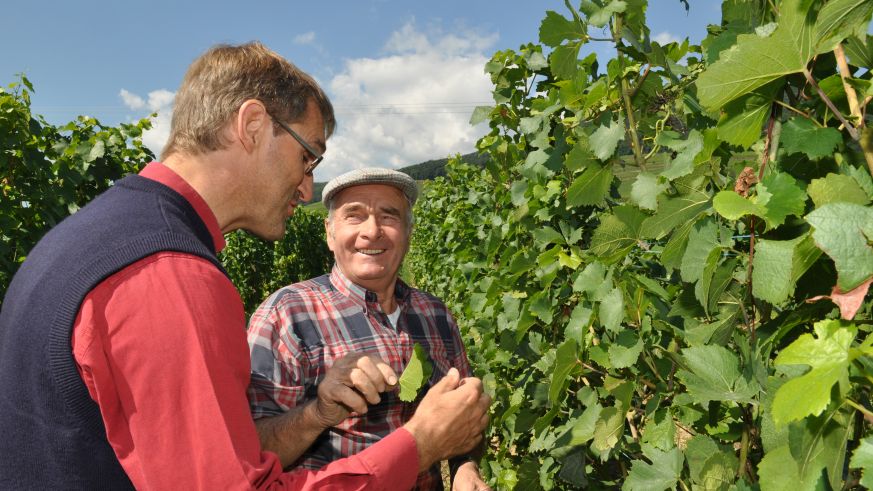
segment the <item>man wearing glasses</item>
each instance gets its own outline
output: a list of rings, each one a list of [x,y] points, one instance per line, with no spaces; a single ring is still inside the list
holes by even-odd
[[[312,173],[335,126],[332,106],[313,79],[262,45],[255,43],[239,46],[218,46],[193,62],[176,96],[171,132],[160,163],[151,163],[138,175],[128,176],[50,231],[30,253],[7,290],[0,318],[0,437],[0,489],[409,489],[419,471],[442,459],[466,452],[480,440],[489,402],[477,379],[461,385],[457,373],[449,374],[429,392],[410,421],[374,447],[315,472],[300,470],[284,473],[278,457],[261,449],[246,397],[250,368],[242,302],[215,255],[225,246],[223,234],[241,228],[270,241],[281,238],[298,202],[311,195]],[[349,391],[361,394],[359,384],[385,391],[396,382],[396,373],[360,367],[356,362],[333,369]]]

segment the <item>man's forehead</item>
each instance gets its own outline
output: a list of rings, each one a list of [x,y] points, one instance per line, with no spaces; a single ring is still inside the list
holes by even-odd
[[[338,207],[343,207],[369,205],[401,207],[406,207],[408,203],[402,191],[393,186],[384,184],[363,184],[361,185],[351,186],[342,190],[333,198]]]

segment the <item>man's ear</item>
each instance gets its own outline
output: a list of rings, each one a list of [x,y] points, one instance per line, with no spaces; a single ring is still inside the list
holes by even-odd
[[[237,113],[236,124],[236,128],[237,137],[246,151],[250,153],[263,141],[265,134],[265,130],[271,129],[272,122],[262,102],[252,99],[244,102],[240,107]]]
[[[329,250],[334,251],[333,242],[333,236],[330,222],[326,217],[324,220],[324,224],[326,236],[326,240]]]

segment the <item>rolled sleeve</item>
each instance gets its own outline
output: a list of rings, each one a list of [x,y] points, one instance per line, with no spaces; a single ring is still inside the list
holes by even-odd
[[[305,396],[304,380],[305,360],[300,351],[300,344],[289,327],[290,321],[273,304],[272,296],[253,315],[249,324],[247,335],[251,361],[251,380],[247,391],[252,415],[254,419],[281,414],[300,404]]]

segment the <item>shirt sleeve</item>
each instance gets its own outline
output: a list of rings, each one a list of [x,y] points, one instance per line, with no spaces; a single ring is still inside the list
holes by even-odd
[[[98,285],[84,300],[74,326],[73,353],[88,391],[100,407],[109,442],[136,489],[325,489],[377,489],[412,488],[418,466],[415,440],[402,429],[354,458],[339,460],[317,471],[302,470],[284,475],[277,455],[262,451],[245,396],[250,374],[243,308],[238,294],[228,279],[207,260],[181,253],[163,252],[134,263]]]
[[[249,324],[247,336],[251,363],[251,381],[247,392],[252,416],[256,419],[281,414],[298,405],[303,401],[306,389],[305,382],[306,358],[301,347],[302,343],[297,337],[291,327],[292,323],[291,314],[282,308],[285,290],[279,290],[264,302],[253,315]]]

